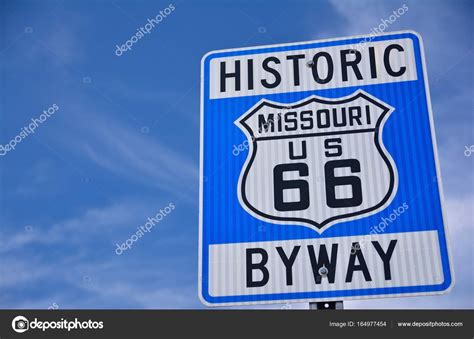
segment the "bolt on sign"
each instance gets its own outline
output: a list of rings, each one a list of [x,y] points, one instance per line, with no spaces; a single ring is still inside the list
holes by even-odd
[[[422,40],[416,32],[404,31],[372,37],[365,36],[215,51],[206,54],[202,61],[201,105],[199,294],[203,304],[216,306],[284,302],[322,301],[439,294],[450,290],[454,280],[448,243],[440,174]]]

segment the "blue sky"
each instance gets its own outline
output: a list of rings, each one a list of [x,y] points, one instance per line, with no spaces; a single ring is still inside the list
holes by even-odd
[[[474,145],[473,96],[473,3],[469,1],[314,1],[301,2],[255,1],[12,1],[0,0],[0,144],[5,145],[35,118],[54,104],[60,109],[0,159],[0,308],[47,308],[55,303],[61,308],[202,308],[197,295],[199,124],[200,58],[209,50],[330,38],[366,34],[405,3],[409,10],[388,27],[387,31],[416,30],[423,36],[430,84],[457,285],[451,293],[443,296],[354,301],[345,303],[345,308],[473,308],[473,261],[474,156],[464,157],[465,146]],[[118,257],[115,243],[121,243],[171,202],[177,207],[130,249]],[[116,45],[124,44],[138,29],[172,3],[176,9],[121,57],[115,55]],[[303,303],[292,308],[308,307]]]

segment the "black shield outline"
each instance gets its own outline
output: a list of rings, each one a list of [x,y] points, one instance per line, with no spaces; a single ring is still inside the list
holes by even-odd
[[[244,127],[251,137],[253,147],[252,152],[245,168],[241,180],[239,179],[237,190],[239,191],[243,201],[247,208],[266,219],[288,222],[295,222],[303,225],[308,224],[314,226],[317,231],[321,233],[325,230],[327,225],[339,219],[347,219],[369,213],[380,208],[391,198],[395,188],[395,163],[391,163],[381,146],[379,141],[380,137],[380,126],[386,115],[390,112],[392,108],[385,106],[380,102],[375,100],[362,90],[358,90],[352,94],[342,99],[333,99],[320,97],[313,95],[303,101],[296,104],[279,104],[263,99],[247,113],[244,117],[240,117],[237,121],[242,127]],[[320,223],[318,223],[312,220],[303,218],[281,217],[269,215],[260,211],[252,206],[249,202],[246,196],[245,189],[247,177],[256,155],[257,149],[257,141],[252,129],[244,122],[263,107],[266,106],[278,109],[290,109],[301,107],[313,102],[328,104],[341,104],[353,101],[359,98],[363,98],[382,109],[383,111],[376,123],[374,134],[374,141],[378,151],[388,168],[390,176],[389,188],[386,195],[377,205],[357,212],[347,213],[332,217]]]

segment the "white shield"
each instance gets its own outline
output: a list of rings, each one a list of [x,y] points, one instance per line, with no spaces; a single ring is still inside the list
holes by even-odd
[[[385,122],[394,109],[389,105],[360,90],[347,97],[333,99],[311,96],[299,102],[287,104],[277,103],[263,99],[238,119],[236,123],[245,134],[250,144],[249,153],[239,178],[238,191],[240,204],[249,213],[258,219],[274,223],[303,225],[321,232],[335,223],[364,217],[381,211],[392,201],[398,186],[397,172],[393,160],[382,143],[382,133]]]

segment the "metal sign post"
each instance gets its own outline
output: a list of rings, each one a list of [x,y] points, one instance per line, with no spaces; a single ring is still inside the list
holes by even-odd
[[[309,305],[309,309],[314,310],[340,310],[344,309],[343,305],[343,301],[335,301],[327,302],[321,301],[323,302],[310,302]]]

